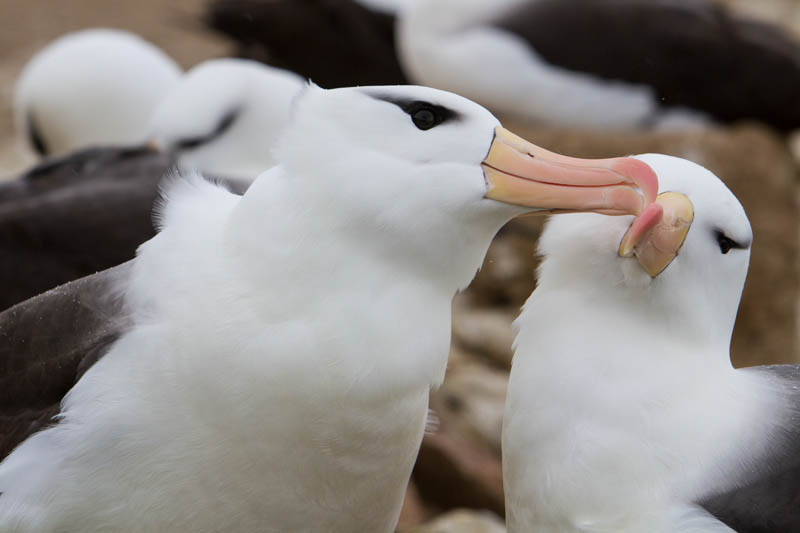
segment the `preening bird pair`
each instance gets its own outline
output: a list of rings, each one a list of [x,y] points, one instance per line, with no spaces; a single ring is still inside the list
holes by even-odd
[[[791,513],[768,512],[758,484],[778,485],[764,476],[796,470],[794,368],[734,371],[726,354],[747,265],[751,233],[743,208],[716,177],[693,163],[657,155],[589,161],[554,155],[506,131],[488,111],[456,95],[421,87],[368,87],[326,90],[309,85],[297,99],[291,121],[274,150],[277,166],[263,173],[241,197],[193,175],[172,179],[159,212],[160,230],[129,263],[51,291],[0,314],[4,447],[13,450],[0,464],[0,531],[393,531],[425,425],[429,391],[443,380],[449,346],[451,298],[474,276],[495,233],[508,219],[525,212],[583,211],[556,216],[542,238],[543,263],[538,287],[522,314],[503,437],[509,531],[725,531],[743,524],[797,524]],[[767,501],[793,497],[791,479]]]

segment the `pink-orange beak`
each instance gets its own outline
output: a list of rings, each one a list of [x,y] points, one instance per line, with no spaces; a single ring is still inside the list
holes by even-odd
[[[656,198],[658,187],[657,175],[646,163],[630,157],[591,160],[567,157],[548,151],[529,142],[501,127],[497,127],[489,153],[482,163],[488,188],[486,197],[506,203],[534,208],[541,213],[588,211],[612,215],[639,214]]]

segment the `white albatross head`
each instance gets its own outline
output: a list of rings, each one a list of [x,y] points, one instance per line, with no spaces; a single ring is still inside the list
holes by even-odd
[[[498,120],[484,108],[460,96],[434,89],[414,86],[382,86],[323,90],[311,84],[297,99],[290,125],[284,132],[274,152],[279,164],[302,194],[310,211],[347,213],[355,232],[389,249],[406,246],[408,260],[416,264],[428,263],[438,268],[447,263],[461,288],[473,277],[495,232],[516,214],[531,211],[544,213],[565,210],[595,211],[613,214],[638,213],[656,196],[657,180],[647,164],[634,159],[581,160],[558,155],[539,148],[502,128]],[[273,173],[260,176],[245,196],[243,204],[273,186]],[[252,202],[256,216],[263,216],[263,204]]]
[[[748,269],[752,232],[747,216],[738,200],[717,176],[701,166],[684,159],[658,154],[635,156],[650,166],[658,176],[661,193],[656,201],[665,205],[663,222],[640,236],[632,254],[624,254],[621,245],[633,217],[600,217],[590,214],[577,214],[552,218],[542,236],[538,249],[545,259],[540,270],[538,291],[548,291],[556,287],[569,285],[584,294],[606,299],[609,304],[624,302],[633,313],[646,313],[665,318],[664,324],[681,323],[689,331],[702,335],[727,348]]]
[[[151,141],[162,148],[178,151],[180,166],[201,171],[209,175],[251,182],[261,173],[274,165],[272,148],[280,133],[289,121],[289,112],[292,100],[303,87],[303,79],[294,73],[270,67],[253,61],[240,59],[216,59],[204,62],[191,69],[160,103],[152,117],[149,128]]]
[[[56,155],[91,146],[126,145],[144,142],[147,134],[149,118],[160,100],[177,83],[181,73],[180,67],[157,47],[135,35],[124,31],[108,29],[93,29],[68,34],[55,40],[35,55],[25,66],[15,86],[14,109],[17,136],[40,155]]]

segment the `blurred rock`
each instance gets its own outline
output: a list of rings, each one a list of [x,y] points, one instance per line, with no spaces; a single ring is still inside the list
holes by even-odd
[[[800,2],[793,0],[713,0],[717,3],[725,5],[737,11],[743,15],[752,17],[781,26],[793,33],[796,37],[800,38]]]
[[[400,533],[505,533],[506,529],[503,521],[494,514],[490,512],[484,511],[483,512],[460,509],[445,514],[428,523],[416,528],[410,529],[400,529]]]
[[[762,364],[800,362],[796,329],[799,274],[797,269],[800,222],[798,210],[798,168],[784,140],[767,128],[748,123],[727,129],[712,129],[687,132],[608,133],[538,127],[519,123],[507,119],[503,122],[513,131],[532,141],[555,151],[579,157],[598,158],[641,153],[657,152],[683,157],[707,167],[723,179],[744,205],[752,224],[755,236],[748,279],[744,292],[733,340],[733,361],[736,366]],[[481,275],[466,292],[476,302],[487,305],[520,305],[526,297],[496,288],[503,278],[522,292],[522,271],[534,268],[535,261],[532,257],[533,239],[541,227],[541,222],[530,216],[521,219],[506,227],[491,248]],[[518,253],[529,266],[495,269],[489,259],[503,257],[504,264],[514,264],[506,255]],[[531,241],[528,246],[513,239]]]
[[[400,515],[397,528],[400,531],[405,531],[418,526],[428,520],[432,515],[429,509],[425,506],[413,481],[408,484],[402,509]]]
[[[446,510],[464,507],[475,509],[487,509],[504,516],[504,503],[501,460],[486,444],[482,445],[470,440],[443,424],[436,433],[425,435],[412,476],[424,503]]]
[[[516,313],[535,287],[536,269],[540,259],[535,255],[537,239],[544,225],[545,217],[537,216],[526,216],[512,221],[500,231],[489,249],[481,269],[466,292],[473,304],[487,306],[512,306]]]
[[[800,164],[800,130],[798,130],[789,135],[788,142],[789,148],[797,164]]]
[[[447,363],[448,372],[457,366],[467,364],[474,362],[475,358],[473,355],[465,351],[454,343],[451,343],[450,352],[448,358],[448,365]]]
[[[503,308],[476,307],[468,297],[458,297],[454,300],[453,311],[453,342],[462,349],[476,354],[489,360],[493,365],[508,369],[513,355],[512,346],[515,335],[511,324],[516,316],[516,311]]]
[[[477,362],[466,362],[459,365],[451,365],[442,386],[431,394],[431,408],[436,414],[439,420],[439,431],[446,430],[463,440],[471,442],[481,448],[488,448],[496,454],[500,456],[502,423],[509,372],[490,368]]]

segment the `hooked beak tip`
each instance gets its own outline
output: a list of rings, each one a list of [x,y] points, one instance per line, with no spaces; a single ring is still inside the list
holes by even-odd
[[[652,230],[661,220],[663,216],[663,208],[661,204],[657,203],[650,203],[636,218],[624,236],[620,244],[618,253],[622,257],[631,257],[636,246],[648,232]]]

